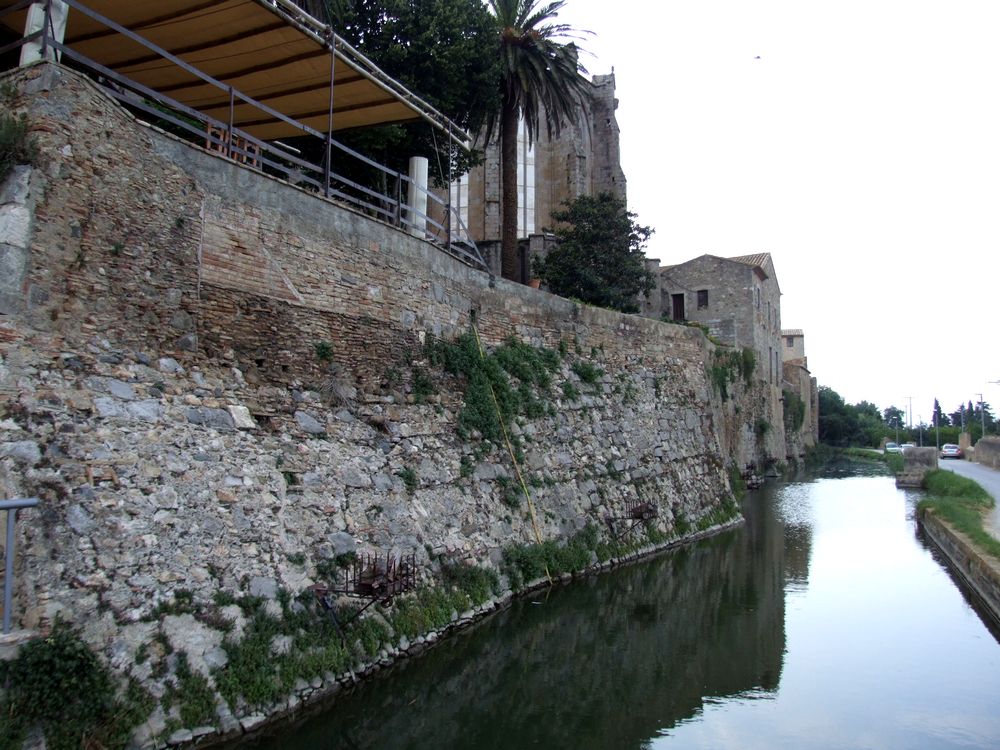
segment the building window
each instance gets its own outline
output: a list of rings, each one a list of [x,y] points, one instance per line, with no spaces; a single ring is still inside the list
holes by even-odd
[[[467,174],[452,182],[450,190],[450,197],[451,207],[464,227],[468,227],[469,217],[469,178]]]
[[[535,156],[533,144],[529,143],[526,126],[523,120],[519,124],[517,148],[517,168],[518,212],[518,237],[523,238],[535,232]]]
[[[786,344],[787,348],[793,348],[794,346],[794,337],[788,336],[790,337],[786,337]]]
[[[697,308],[700,310],[708,308],[708,290],[697,290]]]

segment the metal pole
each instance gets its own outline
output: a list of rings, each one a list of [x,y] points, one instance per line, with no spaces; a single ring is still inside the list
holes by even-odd
[[[336,49],[336,38],[331,29],[329,42],[330,46],[330,84],[329,93],[328,126],[326,144],[325,175],[324,180],[325,192],[325,196],[329,198],[331,193],[332,149],[332,141],[334,106],[334,93],[335,71]]]
[[[452,171],[452,134],[450,121],[449,119],[448,130],[448,183],[446,213],[446,247],[451,248],[452,244],[452,205],[451,200],[453,180]]]
[[[45,8],[42,32],[41,60],[47,59],[47,53],[49,34],[49,30],[52,24],[51,17],[51,0],[45,0],[44,4]]]
[[[17,509],[9,509],[7,513],[7,528],[5,552],[5,558],[6,562],[5,569],[4,596],[3,633],[8,634],[11,628],[11,619],[13,590],[14,560],[15,529],[17,517]]]
[[[234,118],[234,89],[232,85],[229,85],[229,92],[230,96],[229,107],[229,115],[227,139],[227,145],[224,151],[229,158],[233,158],[232,150],[234,140],[233,136]]]
[[[18,508],[34,507],[39,503],[37,498],[0,501],[0,510],[7,510],[7,522],[6,545],[4,550],[5,558],[5,575],[3,601],[4,605],[3,624],[3,634],[10,633],[12,608],[14,571],[15,531]]]
[[[979,398],[979,402],[981,417],[981,423],[982,429],[981,438],[985,437],[986,433],[985,424],[985,411],[984,406],[983,393],[978,393]]]
[[[400,227],[402,224],[402,186],[403,180],[401,172],[397,172],[397,177],[396,194],[395,198],[396,202],[395,213],[395,226]]]

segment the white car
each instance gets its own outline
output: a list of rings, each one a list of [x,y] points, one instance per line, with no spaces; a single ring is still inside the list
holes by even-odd
[[[945,444],[941,446],[939,455],[941,459],[948,458],[962,459],[963,454],[959,446],[955,444]]]
[[[891,453],[901,453],[901,447],[895,442],[886,442],[884,449],[884,453],[888,454]]]

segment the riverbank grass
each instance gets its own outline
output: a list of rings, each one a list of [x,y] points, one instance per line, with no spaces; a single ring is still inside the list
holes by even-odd
[[[994,499],[976,482],[946,470],[939,469],[928,473],[925,479],[925,483],[928,496],[918,504],[918,510],[921,514],[930,510],[947,522],[954,528],[969,537],[976,546],[1000,561],[1000,542],[983,528],[983,513],[995,507]]]

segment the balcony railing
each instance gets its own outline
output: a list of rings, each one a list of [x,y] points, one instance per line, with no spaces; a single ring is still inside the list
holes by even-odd
[[[43,28],[1,48],[0,55],[32,42],[41,44],[43,57],[56,57],[88,74],[108,95],[185,140],[230,158],[248,168],[272,175],[335,202],[349,205],[376,219],[432,242],[460,261],[490,273],[488,266],[462,220],[447,200],[411,180],[410,176],[379,163],[332,138],[332,133],[323,133],[222,82],[129,29],[85,6],[80,0],[61,0],[71,9],[146,48],[150,52],[220,92],[220,98],[228,101],[229,121],[223,121],[184,104],[159,91],[131,79],[94,60],[58,40],[52,26],[51,0],[45,0],[46,20]],[[266,116],[282,122],[305,140],[314,139],[312,149],[294,149],[281,141],[263,140],[233,125],[233,110],[242,105],[252,106]],[[0,18],[31,6],[31,0],[21,0],[0,11]],[[415,195],[425,197],[428,210],[422,211],[407,202],[412,188]],[[302,8],[307,12],[314,10],[307,0],[269,0]],[[355,171],[368,173],[372,178],[363,182],[344,174],[352,164]],[[301,156],[307,150],[325,154],[317,163]]]

